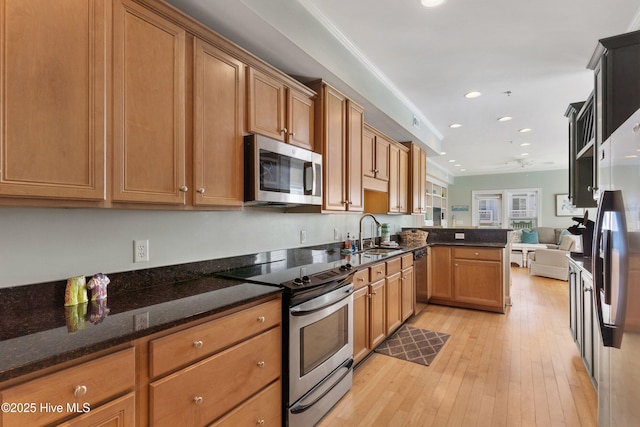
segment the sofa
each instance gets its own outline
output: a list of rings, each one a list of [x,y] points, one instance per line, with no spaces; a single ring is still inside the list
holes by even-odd
[[[580,241],[579,236],[570,235],[562,235],[557,249],[552,248],[542,249],[538,249],[534,252],[530,252],[528,256],[529,274],[546,277],[567,281],[569,268],[567,255],[571,252],[579,249]]]
[[[558,249],[560,245],[562,237],[566,235],[572,236],[567,229],[548,227],[538,227],[533,229],[523,228],[515,229],[512,233],[511,243],[533,243],[546,245],[547,249]],[[528,260],[524,265],[521,251],[511,251],[510,260],[510,264],[516,264],[520,267],[524,267],[528,266]],[[576,245],[570,250],[578,252],[581,248],[581,240],[580,236],[573,236]],[[520,223],[514,223],[514,225],[527,225],[531,222],[522,222]]]

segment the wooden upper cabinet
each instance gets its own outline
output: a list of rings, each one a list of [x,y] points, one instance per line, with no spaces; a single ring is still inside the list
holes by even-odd
[[[249,132],[257,133],[310,150],[314,151],[314,101],[315,95],[310,91],[303,91],[290,87],[283,81],[250,67],[248,72],[247,81],[247,128]]]
[[[409,191],[410,212],[414,214],[424,214],[426,211],[426,151],[416,144],[411,142],[403,143],[403,144],[410,149],[410,156],[409,181],[408,185]]]
[[[299,147],[313,151],[315,150],[314,137],[314,99],[308,95],[292,88],[288,88],[287,92],[288,96],[288,133],[286,142]]]
[[[0,90],[1,129],[0,134],[0,192],[1,196],[86,200],[101,200],[105,198],[105,177],[106,113],[109,103],[106,86],[107,48],[110,36],[111,1],[68,0],[63,7],[57,2],[29,0],[10,1],[0,0],[0,60],[2,64]]]
[[[130,1],[122,0],[114,4],[113,72],[114,110],[113,155],[113,182],[112,197],[114,201],[177,204],[185,204],[187,189],[185,171],[185,53],[186,48],[185,31],[171,22]]]
[[[366,126],[365,128],[363,142],[363,172],[364,176],[384,181],[389,181],[389,156],[389,152],[391,143],[389,139],[373,128]]]
[[[389,177],[388,196],[389,204],[388,209],[390,213],[408,213],[408,205],[407,201],[408,187],[409,161],[409,155],[408,150],[403,146],[395,144],[390,144],[389,153]]]
[[[322,92],[324,113],[322,125],[324,129],[323,148],[323,164],[324,168],[323,175],[324,186],[323,191],[323,206],[325,210],[343,211],[347,210],[348,206],[346,195],[346,110],[347,99],[344,95],[330,87],[325,85]]]
[[[362,165],[362,141],[364,125],[364,108],[351,100],[347,100],[347,156],[346,160],[347,164],[347,180],[346,184],[347,200],[347,210],[354,212],[364,212],[363,180]]]
[[[244,92],[244,64],[206,42],[196,39],[194,53],[194,121],[193,150],[194,178],[193,204],[197,206],[218,206],[241,207],[243,203],[243,166]]]
[[[248,90],[247,93],[247,127],[248,131],[264,135],[284,142],[286,133],[285,123],[286,117],[286,88],[283,82],[272,77],[260,71],[250,67],[248,70],[247,83]]]

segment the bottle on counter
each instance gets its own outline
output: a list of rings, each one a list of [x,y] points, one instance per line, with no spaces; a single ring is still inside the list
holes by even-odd
[[[344,243],[344,249],[348,249],[351,250],[352,248],[352,243],[351,241],[349,232],[347,232],[347,237]]]

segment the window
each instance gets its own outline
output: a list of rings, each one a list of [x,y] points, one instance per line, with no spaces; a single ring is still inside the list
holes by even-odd
[[[541,190],[534,188],[532,189],[502,190],[494,190],[472,191],[473,202],[472,225],[483,227],[500,227],[518,229],[532,229],[537,227],[539,223],[540,213],[539,199]]]
[[[538,226],[538,204],[539,190],[535,189],[526,189],[528,190],[507,191],[507,198],[509,208],[507,214],[507,222],[510,228],[519,229],[532,229]]]

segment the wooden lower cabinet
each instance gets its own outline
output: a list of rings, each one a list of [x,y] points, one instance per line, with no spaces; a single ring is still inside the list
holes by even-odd
[[[413,254],[393,258],[386,262],[378,263],[368,268],[357,272],[354,276],[354,285],[356,289],[354,293],[354,360],[356,364],[362,360],[400,326],[407,319],[413,314],[414,309]]]
[[[44,369],[42,373],[29,374],[25,380],[18,377],[0,384],[0,400],[4,403],[18,402],[35,405],[30,412],[0,411],[0,427],[34,427],[60,425],[67,427],[202,426],[212,425],[221,426],[252,425],[259,424],[280,426],[282,422],[281,385],[282,362],[281,297],[269,297],[239,307],[122,344],[110,354],[104,351],[97,356],[88,356]],[[46,411],[40,405],[48,404],[63,409]]]
[[[429,278],[432,291],[430,302],[449,305],[493,311],[504,312],[505,297],[504,248],[495,248],[464,246],[437,246],[431,248]]]
[[[18,403],[35,405],[28,411],[1,411],[0,423],[3,427],[42,426],[68,419],[72,413],[85,414],[84,418],[71,421],[66,425],[87,425],[85,421],[88,418],[99,422],[95,425],[110,425],[107,419],[116,422],[133,419],[134,412],[129,403],[111,400],[128,391],[133,399],[136,374],[135,369],[135,349],[131,347],[126,349],[107,355],[4,389],[0,393],[3,403]],[[62,408],[61,410],[42,410],[43,405]],[[132,423],[118,424],[112,425],[135,425]]]
[[[175,426],[180,425],[203,426],[218,418],[246,400],[258,391],[280,378],[281,370],[281,329],[277,327],[213,356],[150,384],[150,409],[152,426]]]
[[[68,422],[59,425],[59,427],[122,427],[135,425],[135,395],[133,392],[119,398],[115,399]]]

